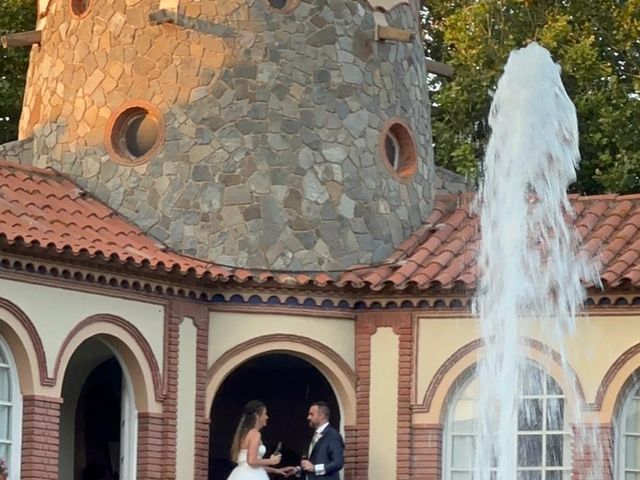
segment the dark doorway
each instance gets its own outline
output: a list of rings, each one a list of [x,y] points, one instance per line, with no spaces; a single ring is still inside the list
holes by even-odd
[[[65,375],[62,392],[64,401],[61,408],[60,427],[60,478],[72,480],[119,480],[121,459],[123,388],[123,371],[117,358],[106,344],[93,338],[86,341],[75,351],[70,360]]]
[[[269,414],[269,422],[262,432],[263,442],[267,448],[267,456],[271,453],[278,442],[282,442],[283,461],[281,465],[298,465],[302,454],[306,452],[313,433],[306,421],[307,413],[310,403],[320,400],[327,402],[331,410],[331,424],[338,429],[340,425],[340,413],[336,396],[329,383],[320,371],[308,362],[295,356],[286,354],[266,354],[248,361],[232,372],[222,384],[213,401],[211,416],[209,458],[209,480],[226,480],[234,466],[229,457],[231,442],[243,407],[248,401],[256,399],[263,401],[267,406]]]
[[[111,358],[96,367],[88,377],[82,389],[76,411],[76,428],[75,451],[85,454],[76,456],[75,470],[81,472],[81,480],[117,480],[119,476],[121,425],[122,370],[116,358]]]

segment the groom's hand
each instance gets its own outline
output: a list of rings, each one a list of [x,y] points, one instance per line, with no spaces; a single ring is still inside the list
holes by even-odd
[[[314,472],[314,465],[308,460],[303,460],[302,459],[301,464],[302,469],[308,472]]]

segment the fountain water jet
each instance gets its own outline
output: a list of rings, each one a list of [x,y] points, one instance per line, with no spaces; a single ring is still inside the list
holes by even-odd
[[[574,214],[565,190],[575,179],[579,160],[578,129],[575,109],[562,84],[559,67],[544,48],[533,42],[526,48],[512,52],[496,89],[489,117],[492,133],[485,157],[485,175],[478,197],[482,234],[480,257],[481,277],[474,305],[486,349],[477,370],[479,389],[476,414],[478,435],[475,451],[474,480],[558,480],[570,477],[570,456],[579,457],[588,451],[594,459],[588,478],[597,479],[602,477],[594,436],[583,427],[579,397],[564,351],[564,339],[575,332],[576,316],[585,299],[584,281],[597,282],[597,272],[590,260],[580,254],[578,237],[568,219]],[[524,337],[531,332],[541,332],[545,344],[557,351],[563,374],[564,395],[542,375],[531,374],[549,369],[547,365],[538,365],[539,370],[531,368],[532,362],[526,358]],[[525,392],[539,393],[523,398]]]

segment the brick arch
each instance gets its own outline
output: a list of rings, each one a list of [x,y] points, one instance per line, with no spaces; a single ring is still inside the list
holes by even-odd
[[[63,341],[57,356],[54,369],[54,387],[57,395],[61,396],[63,382],[65,373],[72,355],[83,342],[91,338],[97,338],[102,340],[118,354],[132,380],[136,407],[139,412],[161,413],[162,409],[161,403],[164,398],[161,376],[157,361],[150,346],[140,331],[128,321],[114,315],[106,314],[98,314],[87,318],[75,326]]]
[[[422,403],[415,410],[419,412],[429,412],[429,418],[436,423],[443,424],[447,411],[446,405],[462,379],[475,369],[478,357],[484,347],[484,340],[476,339],[461,347],[442,364],[430,382],[424,395]],[[567,379],[563,379],[561,354],[538,340],[524,337],[520,340],[527,348],[525,356],[539,365],[544,372],[556,380],[565,394],[569,396],[575,395],[583,410],[588,408],[581,382],[573,369],[570,370],[575,390]]]
[[[625,394],[633,378],[640,370],[640,342],[629,348],[620,355],[611,365],[604,376],[598,388],[594,403],[589,406],[589,410],[595,411],[599,411],[602,422],[613,422],[621,396]]]
[[[0,333],[8,344],[15,361],[22,395],[34,394],[39,391],[39,386],[51,385],[53,381],[48,377],[46,357],[42,341],[34,325],[28,316],[16,305],[8,300],[0,298]]]
[[[268,353],[282,353],[292,355],[306,360],[321,372],[327,379],[334,390],[341,408],[345,426],[355,424],[356,418],[356,376],[353,370],[339,354],[325,345],[307,337],[288,334],[274,334],[254,338],[235,346],[223,354],[209,369],[207,373],[206,386],[205,417],[209,419],[214,397],[227,376],[247,361]]]

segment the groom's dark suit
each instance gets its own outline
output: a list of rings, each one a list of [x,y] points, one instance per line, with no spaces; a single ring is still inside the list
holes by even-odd
[[[309,456],[309,461],[315,465],[324,465],[324,475],[319,475],[309,472],[304,472],[306,480],[339,480],[339,471],[343,468],[344,462],[344,443],[340,433],[329,425],[327,425],[314,445]]]

